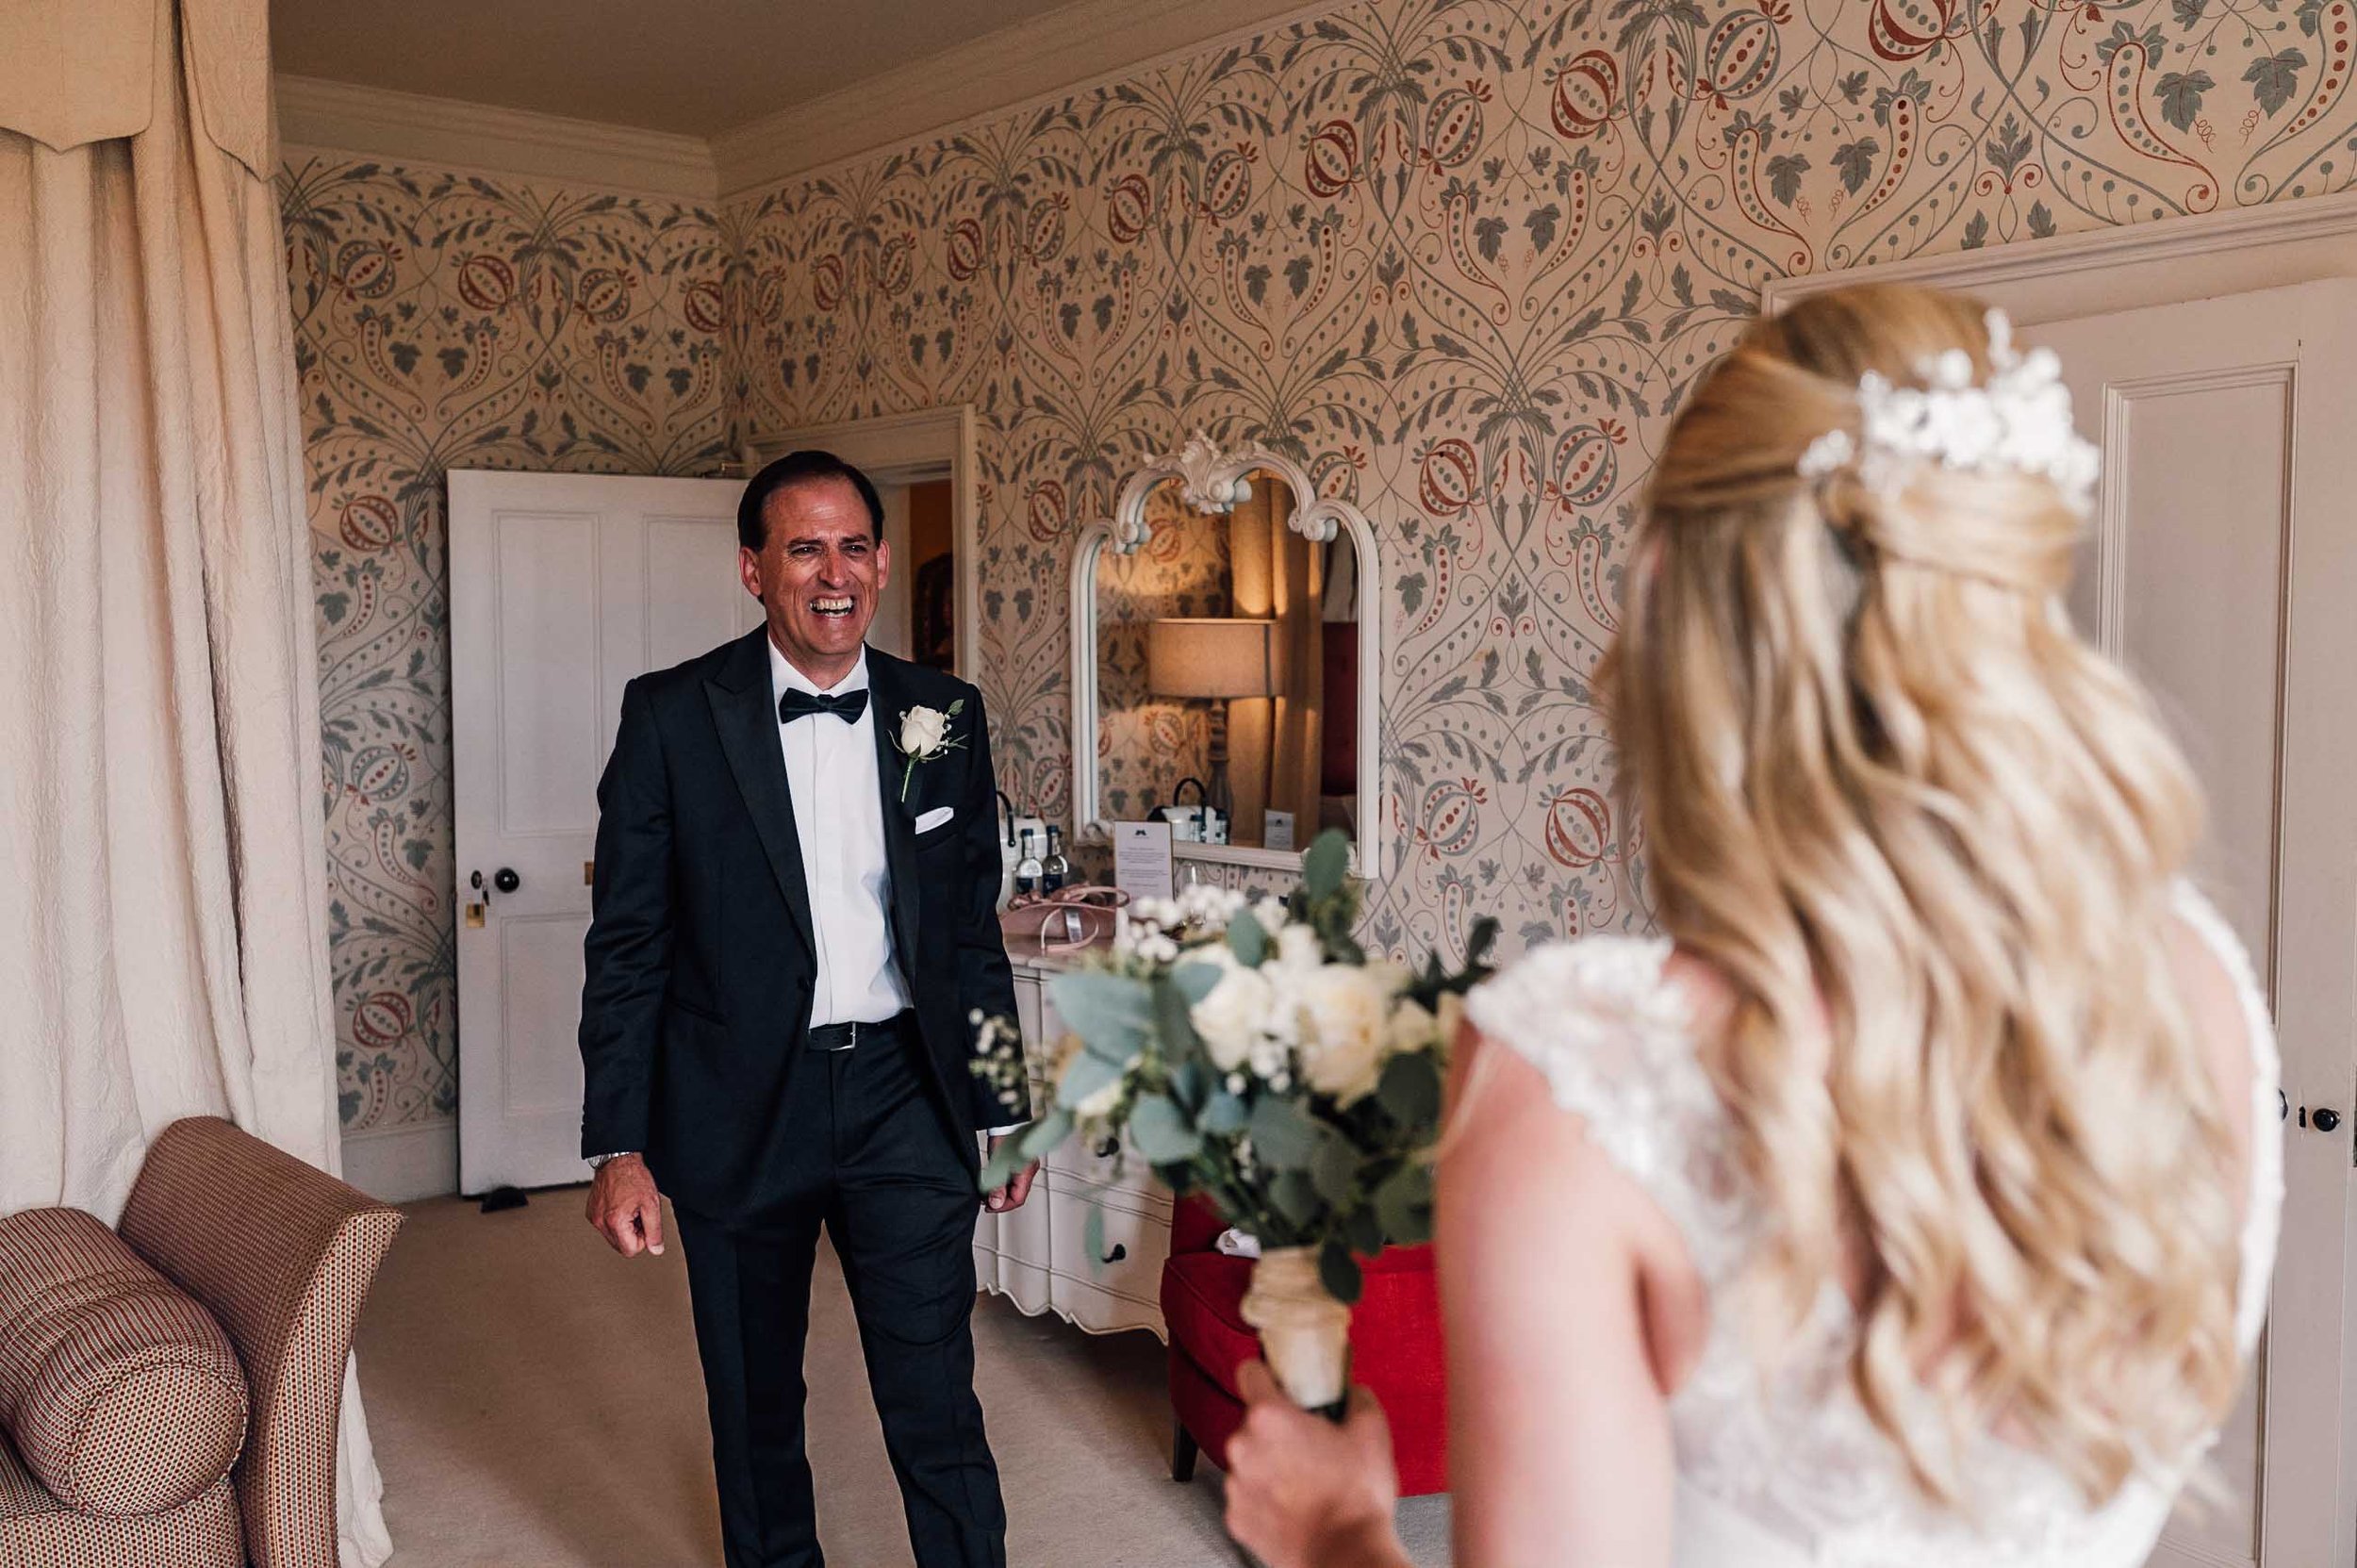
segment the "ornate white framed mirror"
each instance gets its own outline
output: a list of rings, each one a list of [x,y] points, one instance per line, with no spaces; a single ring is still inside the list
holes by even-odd
[[[1113,517],[1083,528],[1072,566],[1073,801],[1076,830],[1084,842],[1104,842],[1113,821],[1172,817],[1178,859],[1233,868],[1236,873],[1296,871],[1302,850],[1330,826],[1349,832],[1360,875],[1383,875],[1377,809],[1383,583],[1372,526],[1350,502],[1320,495],[1297,462],[1259,446],[1226,452],[1198,432],[1181,451],[1146,464],[1123,486]]]

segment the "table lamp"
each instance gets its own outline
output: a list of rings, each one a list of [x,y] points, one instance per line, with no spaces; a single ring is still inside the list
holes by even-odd
[[[1264,619],[1197,618],[1177,618],[1155,620],[1147,630],[1147,668],[1149,692],[1160,697],[1212,700],[1208,751],[1211,803],[1224,816],[1230,814],[1232,800],[1227,777],[1228,701],[1244,698],[1267,698],[1275,694],[1272,663],[1274,621]]]

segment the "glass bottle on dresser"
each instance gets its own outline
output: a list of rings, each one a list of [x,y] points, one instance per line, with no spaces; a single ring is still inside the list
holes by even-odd
[[[1018,896],[1035,895],[1041,891],[1044,868],[1036,850],[1035,836],[1031,830],[1026,829],[1022,834],[1022,852],[1015,869],[1015,891]]]

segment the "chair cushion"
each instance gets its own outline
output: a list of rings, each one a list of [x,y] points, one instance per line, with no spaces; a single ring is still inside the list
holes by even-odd
[[[55,1498],[25,1469],[4,1436],[0,1436],[0,1563],[9,1568],[109,1568],[133,1563],[144,1568],[247,1568],[237,1495],[227,1478],[217,1481],[186,1504],[163,1512],[127,1517],[78,1512]]]
[[[1161,1296],[1169,1343],[1183,1349],[1216,1386],[1232,1397],[1239,1397],[1235,1375],[1243,1363],[1261,1355],[1256,1332],[1242,1319],[1241,1302],[1249,1286],[1254,1261],[1212,1252],[1195,1252],[1172,1256],[1165,1264]]]
[[[64,1504],[82,1512],[119,1516],[158,1513],[187,1504],[228,1475],[243,1443],[248,1412],[246,1382],[230,1339],[206,1312],[92,1215],[68,1209],[46,1209],[0,1217],[0,1424],[29,1473]]]

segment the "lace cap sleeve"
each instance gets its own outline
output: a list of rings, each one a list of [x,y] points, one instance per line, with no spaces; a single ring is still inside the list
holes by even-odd
[[[1695,1051],[1687,1000],[1663,972],[1673,948],[1669,941],[1621,936],[1595,936],[1537,949],[1469,994],[1466,1015],[1488,1041],[1514,1051],[1539,1068],[1559,1108],[1582,1117],[1588,1137],[1655,1200],[1682,1233],[1698,1270],[1714,1285],[1739,1265],[1751,1224],[1728,1154],[1724,1110]]]

